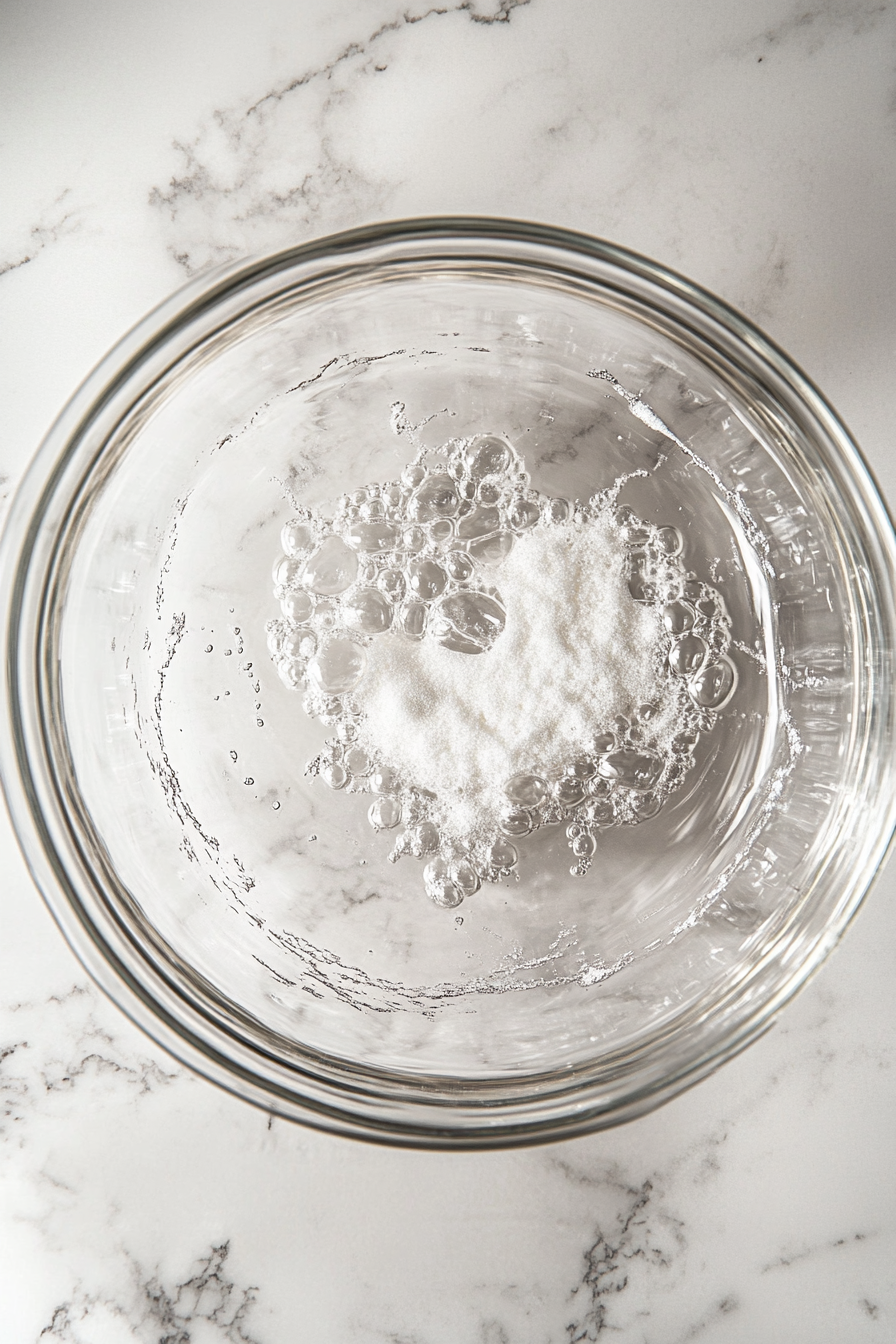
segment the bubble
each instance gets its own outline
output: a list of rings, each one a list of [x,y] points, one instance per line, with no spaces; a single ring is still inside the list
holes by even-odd
[[[317,603],[314,614],[315,622],[321,629],[328,630],[334,628],[338,622],[339,616],[339,607],[331,601],[325,600]]]
[[[296,556],[303,552],[311,549],[315,542],[315,530],[309,523],[301,519],[294,519],[285,524],[281,532],[281,543],[282,549],[287,556]]]
[[[446,571],[439,564],[432,560],[423,560],[409,564],[407,572],[409,585],[412,591],[420,598],[425,601],[430,601],[439,596],[444,590],[448,581]]]
[[[478,487],[476,493],[477,498],[483,505],[492,505],[497,503],[501,496],[502,492],[501,488],[496,482],[487,480],[482,482]]]
[[[651,753],[622,748],[602,757],[598,766],[599,773],[604,777],[631,789],[641,791],[651,789],[662,771],[662,760]]]
[[[350,743],[357,737],[357,726],[349,719],[341,719],[337,726],[336,731],[337,738],[343,743]]]
[[[512,532],[500,532],[499,533],[471,542],[468,548],[470,554],[474,559],[487,566],[499,565],[509,554],[512,549],[515,539]]]
[[[266,628],[266,640],[268,651],[274,659],[280,652],[286,633],[282,622],[276,621],[270,621]],[[206,647],[206,652],[213,651],[213,646],[210,645]]]
[[[417,856],[435,853],[439,846],[440,838],[438,830],[435,824],[429,821],[423,821],[411,833],[411,851]]]
[[[705,661],[707,654],[707,645],[698,635],[686,634],[673,644],[668,656],[669,667],[678,675],[686,676],[698,670]]]
[[[286,617],[297,625],[306,624],[310,619],[314,611],[314,599],[310,593],[302,590],[297,590],[286,595],[281,602],[281,609]]]
[[[357,590],[343,605],[343,618],[348,626],[363,634],[371,635],[380,634],[391,627],[393,616],[393,606],[379,590],[372,588]]]
[[[463,893],[451,880],[448,862],[440,856],[426,864],[423,874],[426,891],[434,903],[444,908],[456,908],[464,899]]]
[[[570,808],[581,802],[585,795],[585,786],[583,781],[573,776],[565,776],[556,782],[553,792],[556,800],[563,808]]]
[[[481,883],[479,875],[473,864],[466,858],[460,858],[450,865],[450,876],[452,881],[465,898],[472,896],[479,890]]]
[[[554,524],[563,524],[568,520],[570,513],[570,504],[566,499],[560,498],[554,498],[547,501],[545,508],[545,515],[547,520]]]
[[[326,538],[308,560],[303,570],[302,581],[305,587],[318,594],[331,596],[345,591],[355,580],[358,567],[357,557],[339,537],[333,535]]]
[[[504,793],[510,801],[529,808],[538,807],[548,795],[549,787],[546,780],[534,774],[520,773],[508,779],[504,785]]]
[[[389,796],[377,797],[368,810],[368,820],[373,829],[377,830],[392,829],[400,823],[402,812],[401,805],[396,798]]]
[[[674,526],[664,526],[659,528],[656,536],[657,544],[662,552],[668,556],[677,556],[682,552],[684,543],[683,537],[680,531]]]
[[[360,522],[353,524],[348,533],[349,545],[356,550],[368,553],[381,553],[394,549],[400,534],[398,525],[393,522],[381,520],[380,521]]]
[[[369,774],[372,763],[366,751],[361,746],[352,746],[345,752],[344,762],[350,774],[356,777],[364,777]]]
[[[301,682],[303,674],[303,666],[300,662],[290,659],[282,659],[277,664],[277,671],[284,684],[291,689],[295,689]]]
[[[416,521],[426,522],[436,519],[447,519],[454,516],[460,503],[453,480],[447,473],[434,473],[421,484],[410,501],[408,512],[410,517]]]
[[[612,733],[605,733],[595,736],[593,743],[593,747],[596,754],[600,755],[612,750],[616,743],[616,736]]]
[[[299,628],[286,634],[282,641],[281,652],[284,657],[291,659],[300,659],[309,655],[303,653],[303,645],[309,636]]]
[[[335,790],[343,788],[348,781],[348,774],[344,766],[340,762],[332,761],[323,765],[320,770],[320,776],[329,787]]]
[[[414,463],[407,466],[401,474],[401,480],[404,485],[411,489],[415,489],[426,477],[426,468],[418,463]]]
[[[571,847],[574,855],[578,858],[591,858],[595,852],[596,848],[596,841],[593,835],[588,832],[584,832],[572,840]]]
[[[326,694],[335,695],[351,690],[360,682],[366,668],[367,656],[362,647],[345,638],[336,638],[329,641],[324,647],[310,662],[307,669],[309,679],[317,689]]]
[[[469,473],[473,480],[479,481],[489,476],[501,475],[509,465],[512,459],[512,452],[508,444],[495,436],[483,436],[474,440],[467,453],[467,461]]]
[[[294,557],[283,557],[274,563],[272,571],[272,578],[276,587],[287,588],[298,582],[299,576],[302,570],[302,559]]]
[[[440,548],[446,546],[454,536],[454,526],[450,519],[437,519],[427,525],[427,532],[431,543]]]
[[[406,581],[404,575],[400,570],[390,568],[382,571],[378,576],[377,585],[387,598],[394,602],[399,602],[406,592]]]
[[[477,654],[489,649],[504,629],[506,616],[503,606],[497,598],[482,592],[458,591],[441,599],[434,612],[433,631],[437,640],[444,646],[454,651]]]
[[[402,534],[402,544],[405,549],[411,553],[415,553],[423,550],[426,544],[426,535],[422,528],[418,526],[406,527]]]
[[[694,610],[688,603],[677,601],[665,606],[663,612],[663,622],[667,631],[675,636],[690,630],[694,624],[695,618]]]
[[[518,851],[509,841],[498,838],[492,845],[488,854],[488,859],[490,867],[503,873],[512,870],[518,863]]]
[[[457,526],[457,535],[460,540],[476,540],[488,536],[500,530],[501,520],[498,510],[492,507],[481,507],[474,510],[460,520]]]
[[[653,793],[646,793],[632,797],[631,801],[632,809],[638,822],[651,819],[659,813],[663,804],[663,799],[661,795]]]
[[[409,600],[403,604],[398,613],[398,624],[403,633],[408,637],[415,640],[422,639],[425,631],[427,618],[427,609],[423,602],[416,600]]]
[[[573,776],[577,779],[585,781],[589,780],[595,774],[597,767],[597,763],[589,756],[584,756],[576,759],[567,770],[566,773]]]
[[[514,808],[503,813],[499,821],[499,827],[504,834],[511,837],[521,837],[529,834],[533,829],[534,823],[531,813],[525,808]]]
[[[698,706],[714,710],[723,706],[734,692],[737,676],[734,666],[728,659],[721,659],[716,663],[702,668],[691,679],[688,686],[690,696]]]
[[[537,504],[529,500],[519,498],[512,506],[509,513],[509,525],[516,531],[524,531],[535,525],[540,520],[540,511]]]
[[[474,572],[474,565],[468,555],[460,551],[451,551],[445,556],[444,563],[445,569],[451,579],[459,583],[466,581]]]
[[[385,514],[385,506],[382,500],[378,498],[373,498],[361,506],[360,514],[362,519],[367,522],[374,522],[383,518]]]

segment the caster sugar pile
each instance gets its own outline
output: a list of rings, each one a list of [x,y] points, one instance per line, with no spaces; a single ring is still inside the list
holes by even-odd
[[[331,517],[308,509],[284,525],[273,581],[282,616],[268,622],[268,645],[285,685],[302,693],[304,711],[333,729],[324,753],[306,767],[331,789],[370,793],[369,824],[394,836],[390,857],[422,859],[424,886],[437,905],[455,907],[486,883],[525,873],[527,837],[550,825],[564,827],[574,875],[585,876],[594,859],[603,829],[649,822],[684,781],[701,734],[708,733],[737,687],[729,623],[721,593],[687,568],[685,542],[678,528],[647,523],[618,503],[621,482],[583,503],[534,492],[519,452],[503,437],[485,434],[418,455],[397,481],[368,484],[335,501]]]

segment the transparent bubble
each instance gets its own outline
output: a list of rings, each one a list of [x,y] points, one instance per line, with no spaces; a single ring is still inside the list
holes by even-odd
[[[587,781],[595,774],[597,768],[597,764],[591,756],[583,756],[576,759],[567,770],[566,773],[580,780]]]
[[[361,681],[367,664],[367,656],[364,649],[350,640],[343,638],[336,638],[329,641],[324,647],[310,662],[307,669],[309,680],[320,691],[326,694],[335,695],[351,690]]]
[[[364,504],[369,497],[368,492],[366,488],[361,487],[355,490],[350,497],[352,504],[359,506]]]
[[[547,781],[541,777],[533,774],[520,773],[510,778],[504,785],[504,793],[510,801],[529,808],[537,807],[544,801],[548,794],[549,788]]]
[[[404,529],[402,536],[402,544],[404,548],[411,553],[415,553],[423,550],[426,544],[426,535],[423,529],[418,526],[412,526]]]
[[[272,569],[272,578],[276,587],[286,588],[298,582],[303,567],[301,558],[285,556],[276,561]]]
[[[328,536],[306,562],[302,576],[302,581],[305,587],[315,593],[329,596],[342,593],[355,581],[358,567],[357,555],[337,536]]]
[[[658,529],[656,540],[661,551],[668,556],[677,556],[682,552],[684,543],[683,537],[680,531],[674,526],[665,526]]]
[[[571,847],[574,855],[578,858],[590,858],[594,855],[596,848],[596,841],[593,835],[588,832],[583,832],[572,840]]]
[[[334,628],[339,621],[339,608],[337,604],[326,600],[318,603],[315,608],[314,615],[315,622],[321,629],[328,630]]]
[[[451,551],[445,556],[444,563],[447,574],[456,582],[464,582],[474,573],[474,566],[468,555],[460,551]]]
[[[266,626],[266,641],[268,652],[275,658],[280,652],[287,632],[282,622],[278,621],[269,621]],[[214,647],[210,645],[206,647],[206,652],[212,651]]]
[[[391,521],[381,520],[368,522],[360,521],[353,524],[348,533],[349,544],[356,550],[368,553],[381,553],[394,549],[400,536],[399,524]]]
[[[394,602],[399,602],[406,592],[406,581],[404,575],[400,570],[389,568],[380,572],[377,581],[377,585],[387,598]]]
[[[487,505],[492,505],[497,503],[501,496],[502,491],[500,486],[496,481],[487,480],[480,483],[477,489],[476,496],[480,503]]]
[[[476,482],[490,476],[502,475],[511,462],[512,452],[508,445],[496,436],[482,436],[474,441],[468,450],[467,459],[469,474]]]
[[[469,553],[475,560],[490,567],[499,564],[510,554],[515,540],[513,533],[509,532],[500,532],[491,536],[474,541],[469,544]]]
[[[663,804],[663,799],[660,794],[650,793],[645,793],[641,795],[636,795],[632,800],[632,808],[637,821],[646,821],[659,814]]]
[[[598,766],[599,773],[604,777],[633,790],[645,791],[653,787],[662,770],[662,759],[650,753],[624,748],[602,757]]]
[[[427,473],[425,467],[418,463],[413,463],[406,466],[401,475],[401,483],[411,489],[415,489],[425,478]]]
[[[721,659],[716,663],[702,668],[691,679],[688,686],[689,694],[696,704],[703,708],[718,709],[726,703],[735,689],[737,675],[733,664],[727,659]]]
[[[556,800],[563,808],[570,808],[581,802],[585,795],[585,786],[583,781],[573,776],[565,776],[555,783],[553,793]]]
[[[455,908],[464,900],[464,893],[452,882],[448,862],[440,856],[426,864],[423,874],[426,891],[435,904],[443,908]]]
[[[489,863],[491,867],[500,871],[510,871],[518,864],[518,851],[509,841],[498,838],[492,845],[488,854]]]
[[[320,770],[320,777],[330,788],[338,790],[344,787],[348,779],[348,772],[340,762],[332,761],[324,764]]]
[[[446,519],[453,517],[457,510],[460,502],[453,479],[446,473],[435,473],[427,478],[419,487],[410,501],[408,511],[410,517],[415,521],[426,522],[437,518]]]
[[[311,594],[303,590],[297,590],[286,594],[281,603],[281,609],[286,617],[297,625],[306,624],[310,619],[314,611],[314,599]]]
[[[411,835],[411,848],[413,853],[418,856],[435,853],[438,849],[440,841],[438,828],[433,822],[425,821],[416,826]]]
[[[430,542],[435,546],[442,548],[449,544],[454,534],[454,525],[450,519],[437,519],[427,525],[427,531]]]
[[[417,640],[422,639],[426,628],[427,618],[427,607],[419,600],[409,600],[402,605],[398,614],[398,624],[401,630],[407,637]]]
[[[600,755],[610,751],[614,748],[616,741],[615,733],[605,733],[595,736],[593,743],[593,748],[596,754]]]
[[[283,638],[280,651],[285,658],[292,659],[304,659],[311,655],[305,653],[303,646],[308,637],[307,633],[297,629],[287,633]],[[311,651],[312,655],[315,649],[312,645]]]
[[[548,521],[555,524],[560,524],[565,523],[568,519],[571,511],[569,501],[559,497],[548,500],[545,506],[545,516]]]
[[[383,519],[385,515],[385,505],[381,498],[374,498],[362,505],[360,512],[362,520],[369,522],[373,522]]]
[[[418,597],[425,601],[430,601],[439,596],[444,590],[448,581],[445,569],[434,560],[422,560],[411,563],[408,567],[407,575],[410,588]]]
[[[343,743],[350,743],[357,737],[357,726],[349,719],[341,719],[337,727],[336,731],[338,739]]]
[[[393,608],[390,602],[378,589],[366,588],[358,590],[343,605],[343,619],[348,626],[363,634],[374,635],[388,630],[392,624]]]
[[[498,510],[492,507],[481,507],[475,509],[461,519],[457,526],[457,535],[459,539],[467,541],[479,539],[499,531],[501,526],[501,519]]]
[[[665,605],[663,612],[663,620],[666,630],[673,635],[685,633],[693,627],[695,619],[694,609],[688,603],[677,601]]]
[[[435,636],[442,645],[454,651],[477,654],[489,649],[504,629],[506,616],[503,606],[496,598],[479,591],[459,591],[442,598],[434,612],[433,629]]]
[[[473,864],[466,858],[461,858],[450,865],[450,877],[457,888],[461,891],[465,898],[472,896],[479,890],[481,883],[479,875]]]
[[[371,767],[371,761],[366,751],[361,746],[352,746],[345,752],[344,762],[351,775],[358,777],[364,777],[369,774]]]
[[[669,665],[673,672],[679,675],[686,676],[697,671],[705,661],[707,654],[707,645],[701,637],[691,634],[686,634],[673,644],[668,656]]]
[[[402,812],[401,805],[397,799],[389,796],[377,797],[368,810],[368,820],[371,826],[376,830],[392,829],[398,825],[401,819]]]
[[[382,490],[382,497],[385,503],[390,509],[394,509],[401,503],[402,497],[402,493],[400,487],[396,484],[391,483],[384,486]]]
[[[285,524],[281,532],[281,545],[284,552],[287,556],[296,556],[314,547],[316,537],[314,528],[307,522],[301,519],[294,519]]]
[[[369,558],[359,560],[358,580],[361,584],[368,585],[372,584],[375,580],[378,573],[376,562]]]
[[[277,671],[284,684],[291,689],[296,688],[302,680],[303,674],[303,663],[286,658],[277,662]]]
[[[640,722],[645,723],[649,722],[655,718],[658,712],[658,707],[652,703],[645,703],[638,706],[636,713],[636,717]]]
[[[509,513],[509,525],[516,531],[524,531],[535,525],[540,520],[540,511],[538,505],[532,501],[524,499],[518,499],[513,504]]]
[[[499,822],[499,827],[504,834],[511,837],[519,837],[527,835],[533,830],[534,822],[532,815],[526,808],[514,808],[508,810],[501,815]]]

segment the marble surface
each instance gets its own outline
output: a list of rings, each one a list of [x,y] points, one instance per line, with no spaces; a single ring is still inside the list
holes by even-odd
[[[150,0],[144,5],[7,0],[0,11],[3,74],[0,495],[5,502],[58,408],[110,343],[186,276],[220,260],[376,218],[431,212],[476,212],[542,219],[608,236],[678,268],[746,310],[804,366],[853,427],[890,501],[896,501],[893,356],[896,351],[896,6],[871,0],[700,0],[684,8],[646,0],[404,0]],[[275,1121],[188,1074],[134,1029],[89,983],[41,905],[4,820],[0,825],[3,931],[0,985],[0,1343],[167,1344],[577,1344],[613,1336],[626,1344],[896,1341],[896,1043],[896,869],[885,872],[839,952],[763,1040],[716,1075],[647,1119],[594,1137],[522,1152],[461,1155],[402,1153],[354,1144]]]

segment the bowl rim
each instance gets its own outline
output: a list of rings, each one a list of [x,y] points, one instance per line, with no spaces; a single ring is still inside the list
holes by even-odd
[[[137,973],[111,909],[89,912],[78,892],[89,877],[85,867],[77,879],[71,872],[72,834],[64,835],[43,806],[48,781],[40,776],[33,745],[42,739],[36,713],[40,673],[39,618],[47,594],[36,591],[32,563],[52,512],[53,494],[91,427],[137,371],[162,356],[172,333],[211,314],[223,300],[296,265],[340,272],[379,244],[457,246],[458,241],[541,246],[559,255],[591,259],[647,284],[744,351],[792,394],[834,445],[879,551],[878,579],[886,584],[891,633],[895,625],[893,591],[896,568],[896,534],[872,473],[847,428],[804,372],[742,313],[678,273],[617,244],[554,226],[495,217],[430,216],[374,223],[225,265],[190,279],[126,333],[82,382],[49,430],[14,494],[0,540],[0,572],[12,577],[0,589],[0,613],[4,642],[3,681],[5,712],[0,718],[0,779],[17,838],[34,881],[72,950],[102,989],[147,1034],[188,1067],[265,1110],[331,1132],[403,1146],[453,1149],[503,1147],[556,1140],[631,1120],[699,1081],[764,1033],[785,1004],[814,975],[847,928],[884,863],[896,830],[896,798],[891,802],[866,850],[861,870],[808,954],[751,1012],[742,1012],[699,1058],[689,1056],[621,1096],[597,1095],[572,1081],[549,1106],[487,1105],[470,1098],[449,1104],[418,1095],[415,1104],[388,1102],[344,1075],[341,1085],[299,1073],[303,1090],[296,1091],[273,1061],[261,1068],[257,1054],[184,999],[156,966],[149,977]]]

